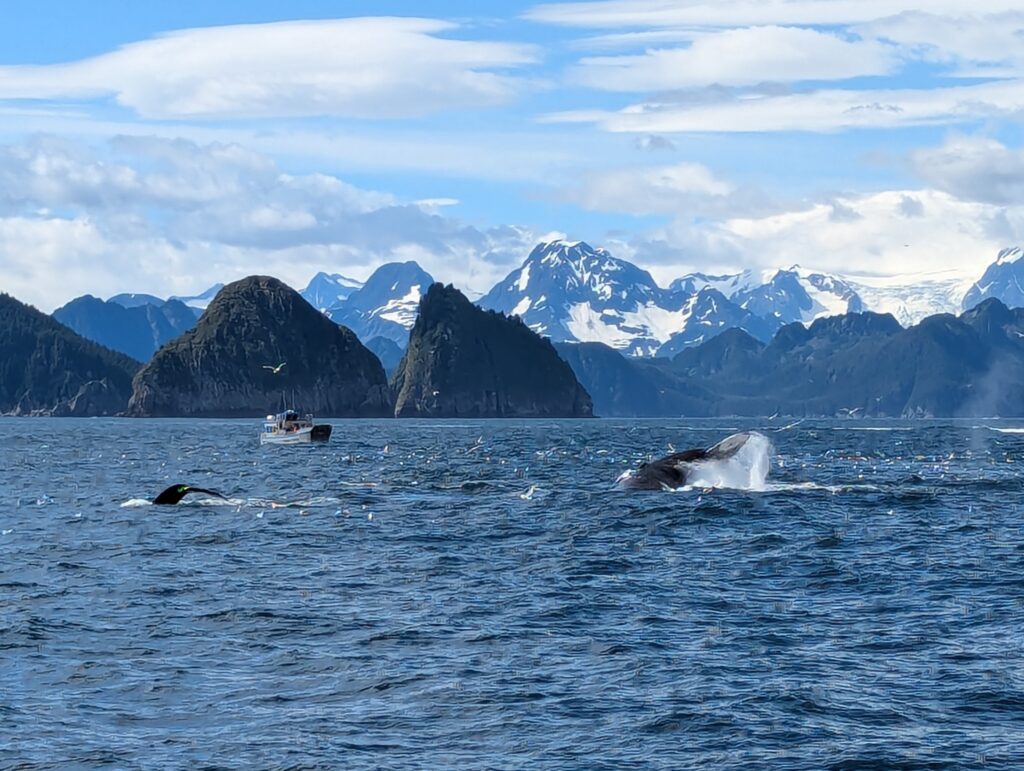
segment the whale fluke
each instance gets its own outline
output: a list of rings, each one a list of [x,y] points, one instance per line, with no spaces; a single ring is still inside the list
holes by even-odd
[[[163,491],[151,502],[156,505],[173,505],[178,503],[185,496],[192,493],[201,493],[227,500],[226,496],[217,491],[198,487],[181,484],[169,486]]]

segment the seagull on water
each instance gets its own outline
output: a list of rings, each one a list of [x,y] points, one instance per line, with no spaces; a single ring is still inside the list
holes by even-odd
[[[286,364],[286,362],[283,362],[276,366],[269,365],[262,365],[262,368],[270,370],[274,375],[279,374],[281,370]]]

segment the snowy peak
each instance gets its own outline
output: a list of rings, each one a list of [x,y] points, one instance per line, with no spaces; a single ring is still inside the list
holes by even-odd
[[[1011,247],[1000,250],[995,264],[999,265],[1017,262],[1024,254],[1021,247]]]
[[[625,260],[618,259],[605,249],[595,249],[585,242],[557,240],[540,244],[533,249],[520,267],[512,272],[478,302],[482,307],[520,316],[532,329],[557,341],[598,341],[619,349],[637,352],[646,346],[653,349],[671,334],[678,325],[671,312],[661,307],[662,291],[648,272]]]
[[[505,279],[506,290],[525,294],[535,290],[534,296],[553,292],[568,299],[585,300],[595,299],[603,303],[628,304],[634,299],[651,299],[660,291],[650,274],[627,261],[618,259],[602,248],[595,249],[585,242],[557,240],[537,245],[522,266]]]
[[[363,286],[362,282],[347,277],[338,273],[329,274],[324,272],[318,272],[300,293],[309,303],[322,312],[326,311],[347,298],[355,291]]]
[[[434,281],[430,274],[424,271],[414,260],[402,263],[388,263],[378,267],[362,286],[327,310],[331,319],[352,329],[362,341],[366,341],[376,337],[384,337],[404,348],[408,340],[408,333],[415,321],[420,299]]]
[[[386,306],[400,304],[411,304],[414,308],[418,306],[419,300],[434,281],[431,275],[424,271],[414,260],[401,263],[386,263],[375,270],[362,287],[350,294],[342,304],[346,307],[369,313],[382,311]],[[405,325],[410,329],[415,319],[415,315]]]
[[[864,310],[863,302],[853,287],[840,277],[804,270],[796,265],[789,269],[777,271],[766,283],[741,289],[730,298],[742,307],[759,316],[778,319],[782,324],[795,322],[808,323],[820,318]]]
[[[1021,258],[1024,254],[1019,246],[1000,250],[996,259],[986,270],[980,280],[971,286],[964,296],[962,307],[965,311],[971,309],[986,299],[997,298],[1010,308],[1024,307],[1024,262]]]
[[[758,271],[750,270],[728,275],[689,274],[672,282],[670,289],[676,292],[691,293],[706,288],[716,289],[733,302],[757,316],[776,319],[782,323],[802,322],[809,323],[818,318],[863,310],[864,305],[855,288],[843,278],[834,275],[806,270],[795,264],[787,269]]]
[[[479,302],[484,307],[519,316],[534,330],[559,342],[600,342],[628,354],[653,356],[672,338],[680,346],[694,344],[715,335],[733,323],[745,323],[753,315],[738,307],[710,284],[710,277],[700,276],[685,286],[679,283],[670,290],[661,289],[647,271],[600,248],[596,249],[584,242],[555,241],[540,244],[532,250],[520,268],[511,273]]]
[[[656,355],[672,357],[686,348],[702,344],[731,328],[739,328],[763,342],[768,341],[781,325],[777,319],[760,317],[730,300],[720,291],[712,286],[705,286],[684,300],[682,308],[682,327],[657,349]],[[675,297],[680,298],[683,294],[677,293]]]

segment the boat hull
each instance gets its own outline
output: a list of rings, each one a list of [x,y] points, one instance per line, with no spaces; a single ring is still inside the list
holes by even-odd
[[[308,428],[291,432],[271,433],[264,433],[260,434],[260,440],[261,444],[266,444],[287,445],[308,443],[312,441],[313,428]]]
[[[322,424],[313,426],[310,436],[310,440],[316,442],[322,441],[325,442],[329,440],[332,432],[332,426],[329,424]]]
[[[301,444],[313,442],[325,442],[329,440],[332,432],[332,426],[328,424],[322,424],[309,427],[305,427],[294,431],[269,433],[265,432],[260,434],[260,444],[275,444],[282,445]]]

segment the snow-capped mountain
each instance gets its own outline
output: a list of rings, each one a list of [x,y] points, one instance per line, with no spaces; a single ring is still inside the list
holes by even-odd
[[[757,316],[776,319],[783,324],[796,322],[809,323],[821,317],[861,311],[865,309],[862,299],[848,281],[835,275],[806,270],[797,265],[785,270],[745,271],[737,274],[713,276],[700,273],[691,274],[675,280],[670,286],[673,291],[692,292],[709,287],[717,290],[734,303]]]
[[[354,291],[343,300],[327,309],[326,313],[334,321],[352,329],[361,340],[365,341],[381,336],[392,340],[404,349],[408,341],[408,334],[416,319],[420,299],[433,282],[433,278],[414,261],[400,263],[389,263],[381,266],[370,276],[362,287]]]
[[[167,299],[172,300],[177,300],[192,308],[202,311],[206,308],[220,290],[224,287],[224,283],[217,283],[198,295],[188,296],[172,296]]]
[[[968,269],[885,277],[827,273],[794,266],[787,269],[751,270],[725,275],[690,273],[662,288],[645,269],[581,241],[556,240],[537,245],[520,266],[477,301],[480,306],[519,316],[534,330],[558,342],[600,342],[627,354],[642,356],[673,356],[686,347],[697,345],[730,328],[738,327],[767,342],[782,325],[865,310],[892,314],[902,326],[912,326],[928,316],[970,309],[987,298],[997,298],[1010,307],[1024,307],[1024,250],[1018,247],[1002,250],[980,279]],[[434,279],[414,262],[384,264],[363,284],[338,274],[318,273],[301,294],[336,322],[348,326],[365,342],[381,336],[404,348],[417,315],[419,300]],[[223,285],[217,284],[199,295],[172,297],[191,307],[197,317]],[[127,308],[165,303],[160,298],[141,294],[121,294],[110,301]]]
[[[969,310],[984,300],[995,297],[1011,308],[1024,307],[1024,253],[1020,247],[1011,247],[1000,251],[995,262],[988,267],[980,280],[971,286],[964,295],[961,305],[963,310]]]
[[[531,328],[555,341],[596,341],[633,354],[651,354],[685,325],[684,312],[680,306],[672,310],[665,301],[665,294],[649,273],[626,261],[614,257],[604,249],[595,249],[584,242],[556,240],[536,246],[519,269],[512,272],[478,302],[482,307],[520,316]]]
[[[337,305],[346,299],[355,291],[363,286],[362,282],[337,273],[330,274],[323,272],[318,272],[300,294],[313,306],[323,312]]]
[[[521,265],[478,302],[484,307],[519,316],[533,329],[557,342],[600,342],[633,356],[671,355],[685,347],[702,342],[735,325],[767,341],[781,323],[777,316],[763,317],[732,302],[720,288],[725,285],[730,291],[751,290],[760,285],[752,273],[748,276],[712,276],[694,274],[674,282],[668,290],[660,287],[647,271],[600,248],[596,249],[585,243],[558,240],[538,245]]]
[[[729,300],[718,290],[708,285],[685,298],[682,309],[684,317],[682,328],[668,339],[656,352],[656,356],[673,357],[685,348],[698,345],[731,328],[739,328],[767,343],[782,324],[775,316],[761,317]]]

